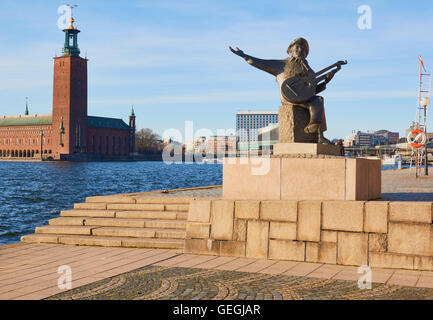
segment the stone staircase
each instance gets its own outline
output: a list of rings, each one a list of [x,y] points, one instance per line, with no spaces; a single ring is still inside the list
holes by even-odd
[[[149,196],[143,197],[136,197],[129,195],[121,196],[100,196],[87,198],[85,203],[76,203],[73,210],[61,211],[60,217],[49,220],[49,225],[37,227],[34,234],[23,236],[20,241],[34,243],[52,243],[74,245],[147,248],[184,249],[186,222],[188,215],[189,203],[193,198],[184,198],[160,196],[154,197]]]

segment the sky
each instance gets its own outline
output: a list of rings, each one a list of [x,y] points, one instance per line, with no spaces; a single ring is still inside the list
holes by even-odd
[[[324,98],[328,131],[324,133],[328,139],[345,138],[354,130],[376,130],[385,129],[403,134],[416,116],[419,75],[419,54],[423,59],[428,72],[433,70],[433,4],[431,0],[413,2],[374,0],[353,1],[349,0],[257,1],[200,1],[130,0],[126,1],[96,0],[74,0],[78,6],[74,11],[75,26],[80,30],[78,41],[82,56],[88,57],[88,115],[122,118],[127,122],[132,105],[137,117],[137,129],[149,128],[161,135],[169,129],[177,129],[184,134],[185,121],[193,121],[193,133],[205,128],[216,135],[218,129],[234,129],[236,112],[242,110],[277,110],[281,103],[275,77],[249,65],[242,59],[229,51],[228,46],[238,47],[249,55],[265,59],[283,59],[287,57],[286,49],[293,39],[303,37],[309,41],[310,51],[307,61],[314,70],[318,71],[339,60],[348,60],[321,94]],[[64,36],[57,23],[62,14],[57,11],[65,3],[61,1],[0,0],[0,115],[24,114],[26,97],[28,97],[30,114],[50,114],[52,110],[53,57],[61,54]],[[358,13],[359,6],[371,7],[371,28],[359,28],[359,19],[365,17],[365,11]],[[433,128],[433,116],[429,109],[427,127]]]

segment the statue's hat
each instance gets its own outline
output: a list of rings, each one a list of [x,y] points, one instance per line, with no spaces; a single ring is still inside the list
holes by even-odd
[[[304,46],[306,49],[306,56],[308,56],[309,50],[309,45],[306,39],[305,39],[301,37],[292,41],[289,46],[287,50],[287,52],[288,54],[292,46],[296,44],[300,44]]]

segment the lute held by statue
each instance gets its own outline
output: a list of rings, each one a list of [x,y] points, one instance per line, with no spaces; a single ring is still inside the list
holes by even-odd
[[[313,98],[316,93],[316,89],[319,83],[325,80],[328,74],[335,73],[341,69],[341,65],[347,64],[346,60],[342,61],[339,61],[332,65],[318,72],[311,75],[305,76],[295,76],[287,79],[283,82],[281,86],[281,90],[285,98],[292,103],[296,104],[299,103],[304,103],[308,101]],[[322,75],[324,73],[328,71],[328,70],[332,70],[327,73]]]

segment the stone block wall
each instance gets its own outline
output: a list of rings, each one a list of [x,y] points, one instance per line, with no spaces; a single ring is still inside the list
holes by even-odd
[[[372,267],[413,269],[418,270],[433,270],[433,202],[342,201],[239,200],[219,200],[191,200],[186,230],[185,253],[203,254],[281,260],[286,260],[359,266],[368,264]]]

